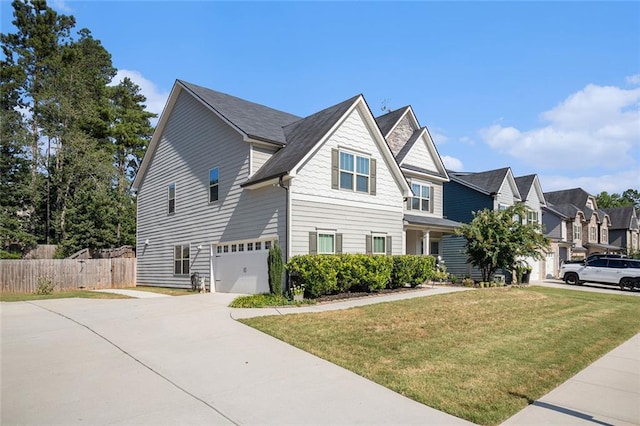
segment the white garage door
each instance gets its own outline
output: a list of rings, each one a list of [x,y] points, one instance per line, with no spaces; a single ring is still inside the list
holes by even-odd
[[[239,293],[250,294],[269,293],[267,257],[271,241],[244,241],[219,244],[214,247],[213,268],[213,273],[215,281],[215,291],[227,293]]]

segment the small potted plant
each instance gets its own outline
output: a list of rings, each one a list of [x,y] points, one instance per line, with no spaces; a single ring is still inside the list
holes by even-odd
[[[304,295],[304,285],[300,284],[301,285],[293,284],[290,289],[290,293],[293,300],[296,301],[303,301]]]

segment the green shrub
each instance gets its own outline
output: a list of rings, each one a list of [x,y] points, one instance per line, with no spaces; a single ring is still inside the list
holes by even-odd
[[[34,294],[39,295],[48,295],[52,294],[55,289],[55,285],[52,278],[48,276],[38,277],[37,282],[37,287]]]
[[[337,276],[341,261],[340,256],[330,255],[299,255],[291,258],[285,268],[290,272],[292,283],[299,285],[304,285],[306,293],[312,298],[316,298],[324,294],[329,294],[338,290],[338,283]]]
[[[475,285],[475,283],[473,279],[469,278],[464,278],[462,281],[462,285],[465,287],[474,287]]]
[[[451,274],[450,277],[451,283],[453,284],[457,284],[458,282],[458,278],[455,274]]]
[[[270,293],[277,295],[282,295],[283,267],[282,253],[279,245],[275,242],[269,250],[268,257],[268,274]]]
[[[348,261],[351,266],[351,271],[357,272],[356,279],[350,282],[349,290],[353,290],[378,291],[384,289],[391,280],[391,276],[393,268],[393,258],[389,256],[355,254],[353,255],[348,255]],[[346,278],[340,273],[338,278],[339,282]]]
[[[435,273],[435,260],[432,256],[409,255],[400,255],[398,256],[393,256],[393,268],[390,286],[392,288],[402,287],[405,283],[414,287],[427,281],[433,277]]]
[[[273,306],[281,306],[290,305],[294,306],[306,304],[314,304],[316,301],[306,300],[306,299],[302,302],[293,301],[285,297],[272,294],[258,294],[254,295],[240,296],[233,300],[229,305],[229,307],[236,308],[259,308]]]
[[[0,259],[6,259],[17,260],[22,259],[22,255],[20,252],[8,251],[1,249],[0,250]]]

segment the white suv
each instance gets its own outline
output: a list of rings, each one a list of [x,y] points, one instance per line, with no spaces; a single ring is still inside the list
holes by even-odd
[[[560,271],[560,275],[566,284],[580,284],[588,282],[611,285],[618,285],[622,289],[640,288],[640,260],[629,259],[625,258],[609,258],[603,257],[590,260],[582,264],[563,264]]]

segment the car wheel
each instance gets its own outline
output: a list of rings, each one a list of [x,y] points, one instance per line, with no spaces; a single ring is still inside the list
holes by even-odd
[[[628,288],[631,290],[633,289],[634,285],[634,280],[630,278],[626,278],[626,277],[621,279],[619,285],[621,290],[625,290],[623,289]]]
[[[578,275],[574,273],[568,273],[567,275],[566,273],[564,280],[566,284],[573,285],[579,284]]]

